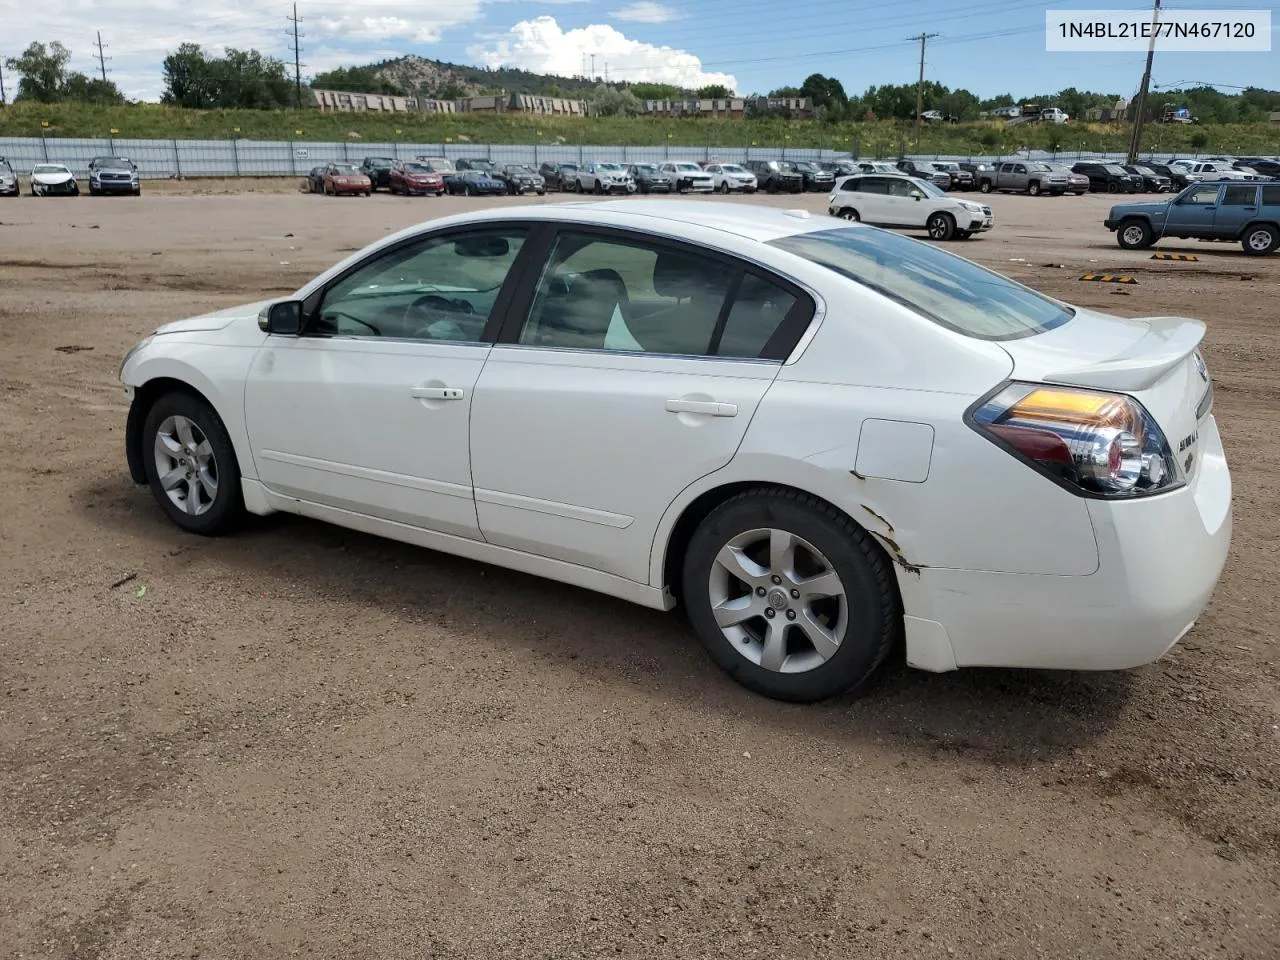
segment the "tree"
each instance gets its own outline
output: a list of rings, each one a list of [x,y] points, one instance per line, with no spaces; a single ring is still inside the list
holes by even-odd
[[[662,83],[641,82],[630,85],[629,89],[639,100],[679,100],[684,98],[685,92],[678,86]]]
[[[315,76],[310,84],[315,88],[339,91],[377,94],[405,95],[404,88],[380,76],[377,65],[359,67],[341,67]]]
[[[176,52],[168,54],[162,62],[165,87],[162,97],[163,103],[194,109],[215,107],[218,94],[212,68],[199,45],[192,43],[183,43]]]
[[[100,79],[91,79],[81,72],[68,73],[66,68],[71,55],[70,51],[59,42],[55,41],[47,45],[33,41],[20,57],[6,59],[5,66],[22,75],[15,101],[28,100],[47,103],[69,101],[109,104],[124,103],[124,96],[113,82]]]
[[[727,86],[720,84],[713,84],[699,88],[695,91],[696,95],[699,99],[728,99],[732,97],[733,93]]]
[[[811,98],[815,107],[821,107],[831,111],[843,113],[848,100],[842,85],[837,79],[816,73],[809,76],[799,88],[799,95]]]
[[[643,112],[643,104],[631,89],[618,89],[602,83],[597,86],[591,96],[589,103],[591,114],[599,116],[621,116],[636,115]]]
[[[1192,148],[1198,151],[1204,149],[1207,145],[1209,141],[1209,136],[1202,130],[1193,133],[1190,137],[1188,142]]]
[[[449,80],[436,89],[434,95],[434,99],[445,100],[460,100],[466,98],[468,95],[467,89],[455,80]]]
[[[224,57],[208,57],[198,44],[185,43],[163,60],[165,87],[162,102],[193,109],[224,108],[270,109],[289,106],[293,102],[294,88],[283,62],[253,50],[244,51],[229,47]]]
[[[99,78],[91,78],[80,72],[75,72],[68,76],[62,90],[60,99],[64,100],[105,105],[116,105],[125,103],[125,97],[113,82]]]
[[[784,86],[773,90],[767,95],[771,98],[795,98],[801,96],[800,88],[793,86]]]

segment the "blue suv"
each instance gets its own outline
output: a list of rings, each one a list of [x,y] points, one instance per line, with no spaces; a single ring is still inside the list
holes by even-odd
[[[1246,255],[1266,255],[1280,248],[1280,185],[1255,182],[1224,181],[1193,183],[1171,200],[1123,203],[1113,206],[1103,225],[1116,234],[1119,246],[1125,249],[1146,249],[1165,237],[1240,241]]]

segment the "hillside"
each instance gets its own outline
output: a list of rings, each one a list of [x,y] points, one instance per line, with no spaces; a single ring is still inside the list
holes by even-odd
[[[556,91],[567,97],[586,97],[596,85],[583,78],[547,76],[513,68],[488,69],[480,67],[442,62],[411,55],[376,65],[375,72],[378,77],[408,92],[421,91],[433,96],[452,87],[466,97],[503,90],[509,93],[547,94]]]

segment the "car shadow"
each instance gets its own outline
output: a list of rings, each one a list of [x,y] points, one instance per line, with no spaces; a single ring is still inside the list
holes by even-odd
[[[720,671],[706,656],[683,615],[644,608],[578,588],[289,515],[249,518],[237,534],[212,540],[183,533],[169,522],[146,490],[119,476],[91,483],[78,499],[88,520],[155,553],[170,573],[192,564],[220,563],[248,574],[258,590],[334,600],[484,638],[484,642],[533,652],[571,677],[585,673],[604,684],[644,686],[665,700],[677,699],[700,711],[754,723],[776,724],[800,735],[836,740],[842,745],[887,741],[915,754],[954,756],[992,764],[1021,766],[1049,760],[1098,739],[1114,727],[1133,695],[1140,675],[1132,672],[1097,673],[973,668],[940,675],[906,668],[900,651],[857,693],[813,705],[784,704],[751,694]]]

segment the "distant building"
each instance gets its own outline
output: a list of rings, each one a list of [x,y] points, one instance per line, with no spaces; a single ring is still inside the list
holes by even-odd
[[[746,100],[742,98],[723,99],[657,100],[644,100],[645,115],[657,117],[684,117],[693,116],[735,119],[742,119],[745,114]]]
[[[794,119],[803,119],[813,116],[813,105],[812,98],[806,97],[760,97],[758,98],[748,98],[745,103],[746,109],[756,109],[773,111],[785,111]]]
[[[587,104],[584,100],[512,93],[508,101],[507,108],[513,112],[528,114],[568,116],[586,116]]]
[[[384,112],[411,112],[419,109],[418,99],[412,97],[378,94],[370,94],[312,89],[315,105],[321,110],[327,112],[359,112],[363,111]]]
[[[564,116],[586,116],[587,104],[582,100],[514,93],[476,96],[449,100],[312,89],[314,105],[324,112],[418,112],[430,114],[489,113],[512,113]]]

